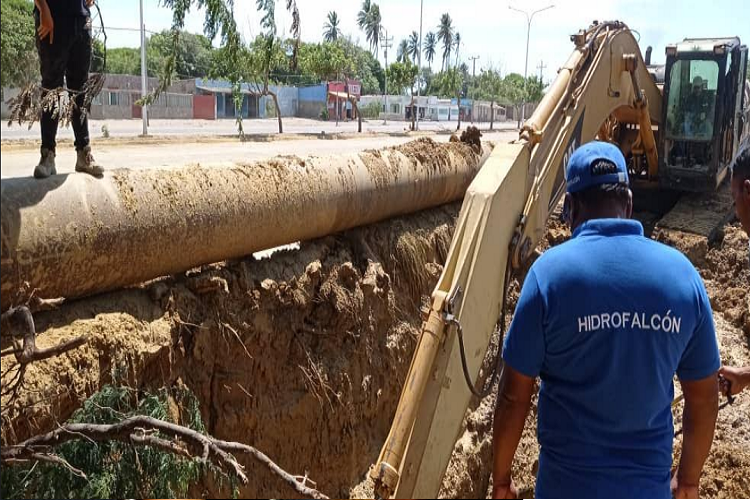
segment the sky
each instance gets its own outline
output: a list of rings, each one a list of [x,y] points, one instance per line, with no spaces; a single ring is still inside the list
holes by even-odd
[[[726,0],[714,3],[709,0],[668,1],[664,0],[423,0],[423,36],[429,31],[436,31],[441,13],[449,13],[463,41],[458,57],[473,67],[469,57],[476,57],[476,73],[489,66],[499,70],[504,75],[510,72],[524,73],[527,27],[526,16],[509,8],[513,7],[530,12],[551,5],[555,7],[535,15],[531,25],[528,62],[528,74],[543,74],[546,83],[554,79],[557,70],[567,59],[573,48],[569,36],[596,20],[620,20],[639,33],[642,53],[649,44],[654,47],[652,63],[664,63],[664,45],[681,41],[685,38],[739,36],[745,44],[750,44],[750,0]],[[323,26],[329,11],[336,11],[340,19],[343,34],[366,46],[364,35],[356,25],[356,16],[362,1],[326,0],[296,0],[301,16],[302,41],[319,42],[322,38]],[[122,46],[138,47],[139,5],[138,0],[98,0],[108,37],[107,46],[111,48]],[[395,58],[397,45],[413,31],[419,32],[420,0],[376,0],[380,7],[383,26],[393,38],[393,47],[388,55],[390,62]],[[260,19],[255,0],[235,0],[235,12],[242,35],[248,40],[260,33]],[[160,4],[159,0],[143,0],[146,30],[159,31],[171,27],[171,11]],[[276,14],[278,34],[288,34],[292,17],[285,11],[285,0],[278,0]],[[186,30],[198,33],[202,32],[203,11],[193,10],[186,19]],[[433,69],[439,69],[439,54],[433,62]],[[384,55],[381,48],[379,58],[382,64]]]

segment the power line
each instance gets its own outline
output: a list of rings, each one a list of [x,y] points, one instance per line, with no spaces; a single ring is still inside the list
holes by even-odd
[[[136,28],[118,27],[106,26],[103,28],[107,30],[118,31],[127,31],[136,32],[140,33],[141,30]],[[145,32],[154,35],[159,34],[159,32],[155,32],[150,30],[145,30]],[[96,31],[100,31],[102,29],[98,28],[95,28]]]

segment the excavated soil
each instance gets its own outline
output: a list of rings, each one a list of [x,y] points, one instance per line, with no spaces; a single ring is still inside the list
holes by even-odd
[[[750,366],[750,270],[748,264],[748,238],[737,224],[725,227],[723,240],[710,248],[705,239],[685,233],[671,231],[653,235],[656,239],[679,249],[692,261],[703,277],[712,303],[723,363],[735,366]],[[746,390],[731,406],[726,406],[720,411],[713,448],[705,467],[701,485],[701,496],[709,498],[750,498],[750,395]],[[439,495],[444,498],[490,498],[492,491],[491,469],[492,463],[492,420],[496,397],[494,393],[481,402],[475,402],[465,422],[466,429],[456,446]],[[533,498],[539,450],[536,438],[536,401],[535,397],[514,462],[513,479],[522,498]],[[561,223],[553,219],[548,225],[548,232],[540,246],[542,250],[561,243],[569,238],[571,232]],[[675,428],[678,432],[682,426],[682,407],[678,406],[674,412]],[[675,440],[675,468],[679,461],[682,440],[681,434]],[[517,296],[517,287],[511,291],[509,306],[514,307]]]
[[[333,496],[349,496],[351,487],[363,479],[386,437],[419,332],[421,300],[435,285],[447,254],[453,226],[460,205],[455,204],[301,244],[300,250],[278,252],[266,260],[249,259],[207,267],[135,288],[67,303],[59,310],[36,315],[40,348],[83,333],[90,337],[88,345],[69,354],[29,366],[24,386],[15,402],[3,399],[3,443],[13,442],[54,427],[56,422],[65,420],[84,399],[113,378],[143,389],[183,383],[198,396],[208,431],[218,438],[249,443],[266,453],[283,468],[295,474],[309,474],[321,491]],[[248,475],[254,481],[240,491],[241,496],[271,497],[287,491],[263,469],[248,461]],[[229,495],[214,484],[203,484],[195,494]],[[3,371],[11,367],[10,358],[3,358]]]
[[[447,253],[459,205],[455,204],[301,244],[299,251],[281,251],[262,261],[251,258],[210,266],[134,288],[67,303],[59,310],[36,315],[41,348],[81,334],[89,334],[89,344],[69,354],[30,366],[24,387],[15,401],[2,400],[4,445],[48,429],[67,418],[92,392],[113,379],[143,389],[183,383],[197,395],[208,430],[217,437],[252,444],[293,474],[308,474],[320,490],[334,497],[365,496],[373,494],[366,476],[388,432],[420,327],[419,308],[436,282]],[[660,239],[683,250],[700,269],[712,298],[724,362],[735,365],[750,365],[747,239],[737,226],[727,226],[723,241],[712,248],[684,234],[657,235]],[[703,497],[749,497],[750,489],[750,394],[745,393],[720,413],[716,439],[702,482]],[[491,490],[493,395],[472,404],[441,489],[440,497],[487,497]],[[537,461],[535,400],[514,463],[513,478],[524,497],[532,497]],[[279,496],[289,492],[264,470],[246,460],[251,483],[240,490],[240,496]],[[569,230],[553,220],[541,248],[557,245],[569,237]],[[195,486],[195,495],[229,495],[228,491],[212,483]],[[514,282],[508,307],[514,308],[519,288]],[[681,428],[681,409],[675,410],[676,428]],[[681,442],[677,437],[675,450],[678,458]],[[3,358],[3,372],[10,366]]]

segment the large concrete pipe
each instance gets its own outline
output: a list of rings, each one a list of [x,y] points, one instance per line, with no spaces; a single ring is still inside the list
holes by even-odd
[[[60,175],[44,180],[4,179],[1,186],[2,258],[0,275],[2,311],[11,306],[20,285],[26,282],[43,298],[78,297],[131,285],[205,264],[244,256],[256,251],[321,236],[460,199],[489,151],[478,154],[462,143],[437,144],[427,139],[390,149],[343,156],[302,159],[285,157],[257,163],[216,168],[189,167],[169,170],[116,171],[99,180],[83,175]]]

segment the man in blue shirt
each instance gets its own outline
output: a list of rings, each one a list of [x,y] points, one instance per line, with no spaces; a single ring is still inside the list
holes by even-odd
[[[673,377],[678,374],[685,397],[683,454],[672,485],[676,498],[696,498],[702,468],[711,446],[718,409],[718,371],[720,362],[710,303],[699,274],[680,252],[644,237],[641,223],[632,220],[632,198],[625,161],[619,149],[609,143],[591,142],[574,152],[566,169],[568,217],[573,230],[573,239],[544,253],[529,269],[503,351],[505,367],[498,397],[494,429],[494,497],[512,499],[516,493],[509,472],[528,412],[536,377],[541,379],[538,407],[539,468],[536,487],[536,497],[579,498],[670,498],[673,428],[671,405],[674,398]]]

